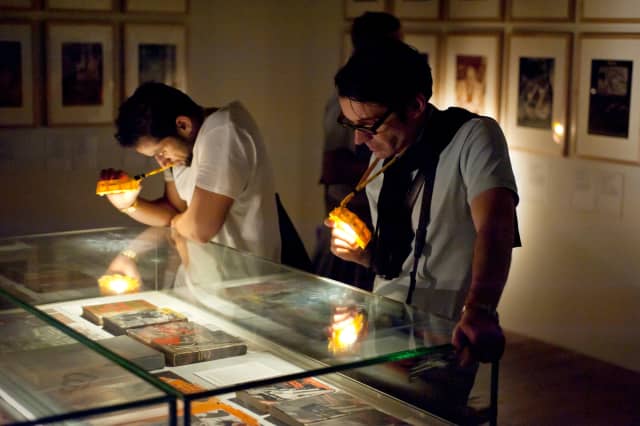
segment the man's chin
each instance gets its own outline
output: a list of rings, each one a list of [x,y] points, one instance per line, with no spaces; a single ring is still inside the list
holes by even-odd
[[[383,160],[389,157],[390,155],[389,153],[381,151],[373,151],[372,154],[377,158],[381,160]]]

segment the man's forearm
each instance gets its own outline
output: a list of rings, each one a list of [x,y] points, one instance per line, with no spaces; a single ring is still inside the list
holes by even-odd
[[[128,215],[135,220],[141,223],[151,226],[168,226],[171,222],[172,217],[176,215],[177,211],[168,201],[163,198],[152,201],[148,201],[141,198],[138,198],[130,208],[122,209],[123,213]]]
[[[513,232],[482,232],[477,235],[474,250],[471,285],[465,301],[465,305],[480,305],[496,307],[499,301],[506,282],[510,265],[513,240]]]

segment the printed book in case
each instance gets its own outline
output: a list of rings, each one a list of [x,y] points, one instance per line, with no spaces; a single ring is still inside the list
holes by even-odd
[[[312,377],[282,382],[262,387],[237,391],[235,396],[250,408],[258,413],[263,414],[270,412],[270,408],[278,402],[287,401],[313,396],[335,391],[334,388]]]
[[[191,406],[191,414],[198,420],[193,424],[210,425],[240,425],[259,426],[258,420],[247,413],[222,401],[215,397],[201,399],[192,401]],[[206,389],[201,386],[190,382],[172,371],[162,371],[153,374],[158,378],[183,393],[188,394],[197,393]],[[182,406],[180,401],[179,415],[182,415]]]
[[[142,299],[136,299],[127,301],[90,305],[86,305],[82,307],[82,317],[98,325],[103,325],[103,318],[106,316],[110,316],[123,313],[157,308],[156,306]]]
[[[332,419],[313,423],[313,426],[410,426],[413,425],[398,418],[374,409],[366,409]]]
[[[371,408],[368,404],[344,392],[332,392],[294,400],[280,402],[274,405],[271,409],[271,415],[275,418],[292,426],[304,426],[341,417],[362,410]]]
[[[192,322],[175,322],[126,330],[130,336],[161,351],[165,354],[166,364],[170,366],[177,366],[199,362],[212,360],[245,354],[247,350],[246,344],[240,339],[221,330],[212,330]]]
[[[168,308],[158,308],[156,309],[148,309],[117,314],[103,317],[103,327],[105,331],[117,336],[126,334],[127,329],[136,328],[152,325],[162,324],[170,322],[188,321],[185,316]]]

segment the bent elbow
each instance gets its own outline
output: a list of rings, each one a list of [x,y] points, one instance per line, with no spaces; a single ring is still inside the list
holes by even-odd
[[[192,239],[200,243],[206,243],[212,240],[216,236],[220,229],[220,227],[210,228],[206,228],[201,226],[196,229],[192,236]]]
[[[212,235],[209,233],[197,232],[193,235],[192,236],[192,240],[199,243],[203,244],[208,242],[216,235]]]

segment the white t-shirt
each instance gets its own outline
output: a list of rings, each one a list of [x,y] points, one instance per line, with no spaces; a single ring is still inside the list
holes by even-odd
[[[234,201],[222,227],[212,241],[231,247],[250,252],[255,255],[276,261],[280,261],[280,249],[281,245],[275,198],[275,189],[272,168],[258,127],[246,109],[238,102],[232,102],[207,117],[199,131],[194,144],[192,162],[190,166],[175,166],[169,175],[165,174],[165,180],[174,179],[179,196],[189,205],[196,187],[232,198]]]
[[[459,314],[471,282],[471,270],[476,232],[471,215],[470,203],[477,195],[492,188],[503,187],[512,190],[517,200],[517,189],[504,136],[498,124],[491,118],[482,117],[472,119],[463,124],[442,152],[437,166],[430,212],[430,221],[427,227],[427,240],[417,268],[416,285],[412,304],[430,312],[454,318]],[[414,259],[412,242],[411,252],[403,264],[400,276],[389,281],[377,276],[373,292],[404,302],[407,296]],[[374,224],[377,220],[377,200],[384,180],[380,177],[367,185],[366,192],[369,200]],[[421,189],[412,210],[412,226],[415,233],[418,225],[422,200]],[[372,174],[382,166],[381,161]]]

